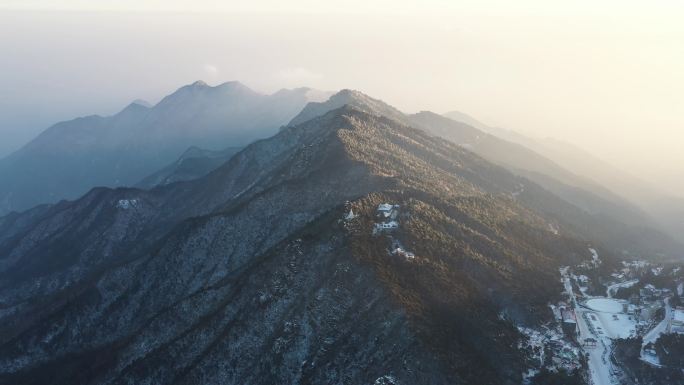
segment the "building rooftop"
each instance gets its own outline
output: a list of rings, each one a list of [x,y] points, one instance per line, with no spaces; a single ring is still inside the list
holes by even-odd
[[[393,205],[387,203],[383,203],[379,205],[377,210],[380,211],[390,211],[393,209]]]
[[[673,319],[676,321],[680,322],[684,322],[684,308],[680,307],[679,307],[677,308],[676,308],[673,315]]]

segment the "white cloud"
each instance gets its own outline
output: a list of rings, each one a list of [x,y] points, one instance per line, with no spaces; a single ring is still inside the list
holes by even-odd
[[[203,67],[204,72],[210,77],[214,77],[218,75],[219,71],[218,67],[214,65],[210,64],[205,64]]]

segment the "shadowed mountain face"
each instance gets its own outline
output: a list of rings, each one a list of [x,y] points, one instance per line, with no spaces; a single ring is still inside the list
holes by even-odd
[[[300,111],[310,101],[311,89],[282,90],[272,95],[262,95],[237,82],[233,82],[211,87],[200,81],[181,88],[151,108],[135,102],[112,117],[90,116],[56,124],[18,151],[0,161],[0,214],[15,210],[25,210],[38,204],[55,202],[61,199],[74,199],[96,186],[120,186],[131,185],[172,162],[191,145],[216,151],[229,146],[243,146],[255,140],[272,135]]]
[[[97,188],[79,200],[32,210],[12,218],[14,225],[0,237],[0,292],[3,326],[0,336],[0,383],[187,383],[258,384],[291,383],[371,384],[387,375],[400,384],[519,384],[521,379],[517,332],[500,313],[520,322],[539,323],[538,312],[560,287],[556,277],[559,264],[589,258],[585,239],[575,236],[560,219],[542,216],[539,209],[526,206],[519,190],[523,180],[457,146],[387,118],[346,106],[248,146],[206,177],[147,190]],[[390,236],[372,234],[376,206],[384,201],[400,205],[399,228]],[[396,240],[416,254],[412,261],[387,252]],[[358,216],[352,220],[341,220],[349,208]],[[550,220],[560,228],[559,235],[549,229]]]
[[[233,155],[241,149],[240,147],[229,147],[225,149],[217,151],[202,149],[193,146],[187,150],[174,162],[160,170],[146,177],[134,186],[138,188],[152,188],[156,186],[195,179],[203,176],[214,170],[227,161]]]

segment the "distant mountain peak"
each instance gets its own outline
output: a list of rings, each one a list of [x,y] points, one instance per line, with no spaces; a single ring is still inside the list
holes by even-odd
[[[209,87],[209,85],[205,82],[201,80],[198,80],[194,82],[189,86],[196,87]]]
[[[141,99],[137,99],[128,105],[115,116],[119,117],[126,116],[137,114],[148,111],[152,107],[149,103]]]
[[[485,131],[489,131],[489,128],[483,123],[473,117],[472,116],[457,110],[453,110],[442,115],[448,118],[457,121],[462,122],[471,126]]]
[[[299,115],[292,119],[289,125],[296,125],[316,117],[323,115],[329,111],[340,108],[345,105],[355,106],[358,109],[378,115],[382,115],[402,122],[406,121],[406,116],[400,111],[379,99],[375,99],[357,90],[347,89],[343,89],[333,95],[325,102],[312,102],[308,103]]]
[[[379,102],[384,104],[385,103],[377,99],[372,98],[360,91],[351,89],[343,89],[338,92],[334,94],[330,97],[330,101],[334,101],[339,102],[346,104],[354,104],[358,106],[370,105],[375,104]]]
[[[433,117],[436,119],[445,119],[445,117],[431,111],[426,110],[422,110],[413,115],[416,116],[424,116]]]
[[[351,89],[342,89],[331,97],[332,98],[361,98],[368,97],[368,96],[361,92],[357,90]]]
[[[133,102],[132,102],[126,106],[121,112],[127,111],[130,110],[145,110],[149,109],[149,107],[139,103]]]
[[[204,81],[198,80],[190,84],[182,87],[178,91],[185,89],[200,90],[248,90],[254,93],[249,87],[238,81],[230,81],[224,82],[215,86],[210,85]]]
[[[136,99],[130,104],[133,104],[144,107],[149,108],[153,107],[152,106],[152,104],[147,101],[143,99]]]
[[[162,99],[156,107],[175,106],[187,103],[194,99],[201,98],[209,98],[223,95],[236,98],[243,97],[247,98],[260,96],[260,94],[241,83],[236,81],[225,82],[216,86],[211,86],[203,81],[199,80],[191,84],[183,86],[171,94]]]
[[[239,90],[246,91],[254,93],[256,93],[257,92],[253,90],[244,84],[238,81],[229,81],[220,84],[212,88],[227,90]]]

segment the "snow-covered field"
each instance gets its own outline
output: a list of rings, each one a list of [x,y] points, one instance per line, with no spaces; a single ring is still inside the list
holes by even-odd
[[[633,316],[625,314],[619,314],[597,313],[598,316],[604,328],[606,336],[612,339],[623,338],[628,338],[636,334],[636,322]]]
[[[620,301],[608,298],[595,298],[587,301],[586,306],[593,310],[600,312],[617,313],[622,312],[623,307]]]
[[[623,305],[622,301],[606,298],[594,298],[586,301],[586,306],[595,311],[590,313],[590,321],[595,322],[597,330],[601,337],[607,337],[612,339],[621,338],[627,338],[636,334],[636,320],[634,316],[623,313]]]

